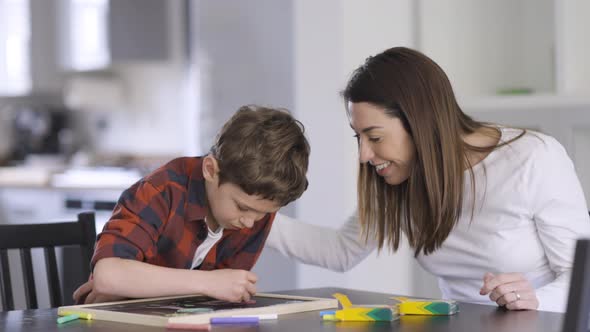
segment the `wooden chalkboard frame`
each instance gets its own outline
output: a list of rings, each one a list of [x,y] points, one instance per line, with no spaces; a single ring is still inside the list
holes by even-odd
[[[155,302],[160,303],[165,302],[176,303],[204,297],[200,295],[193,295],[169,297],[162,297],[84,305],[64,306],[58,308],[58,315],[74,313],[92,315],[92,319],[153,326],[166,326],[170,324],[208,324],[211,317],[226,317],[244,315],[276,314],[280,315],[333,308],[339,307],[337,299],[296,296],[279,294],[259,293],[253,298],[262,301],[284,300],[276,304],[266,306],[250,307],[242,307],[216,310],[212,312],[187,314],[179,316],[168,316],[160,314],[123,312],[125,307],[135,307],[145,304],[145,308],[150,308]],[[112,311],[113,306],[124,309],[120,311]],[[216,302],[213,298],[211,302]]]

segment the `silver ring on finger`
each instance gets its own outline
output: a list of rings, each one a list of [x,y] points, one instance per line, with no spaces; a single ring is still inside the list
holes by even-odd
[[[518,292],[514,291],[513,292],[516,298],[515,302],[516,301],[517,301],[521,300],[521,296]]]

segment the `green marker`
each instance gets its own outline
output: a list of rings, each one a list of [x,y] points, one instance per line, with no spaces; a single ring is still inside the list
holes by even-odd
[[[58,324],[62,324],[79,319],[80,317],[76,314],[70,314],[72,315],[63,316],[58,318],[57,321]]]

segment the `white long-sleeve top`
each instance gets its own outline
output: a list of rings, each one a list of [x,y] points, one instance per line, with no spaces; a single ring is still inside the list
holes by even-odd
[[[440,288],[444,298],[473,303],[494,304],[488,297],[479,295],[485,273],[523,273],[535,288],[540,303],[539,310],[565,312],[576,239],[590,236],[590,219],[583,192],[572,162],[562,145],[552,137],[534,132],[528,132],[525,136],[508,145],[495,150],[473,168],[477,192],[475,196],[471,193],[471,178],[466,170],[463,211],[457,224],[440,248],[430,255],[421,254],[416,258],[425,269],[438,277]],[[358,217],[355,213],[339,230],[299,222],[282,215],[277,215],[266,245],[303,262],[338,271],[346,271],[356,265],[377,247],[374,239],[365,244],[361,239]],[[500,127],[502,134],[501,140],[506,141],[519,134],[520,130]],[[473,218],[471,221],[471,204],[475,198],[476,204]]]

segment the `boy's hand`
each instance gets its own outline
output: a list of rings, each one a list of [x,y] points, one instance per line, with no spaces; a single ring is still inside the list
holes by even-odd
[[[94,281],[91,279],[76,289],[73,295],[74,302],[76,305],[97,303],[115,301],[124,299],[124,297],[110,295],[98,294],[94,289],[93,285]]]
[[[205,295],[218,299],[233,302],[238,302],[249,301],[256,292],[256,287],[257,277],[254,273],[245,270],[229,269],[223,269],[219,270],[207,271],[209,274],[209,283],[206,287]]]
[[[508,273],[495,275],[489,272],[484,275],[483,281],[483,285],[480,291],[481,295],[489,294],[490,299],[495,302],[500,306],[504,306],[508,310],[536,310],[539,305],[535,290],[531,283],[527,280],[523,274],[519,273]]]

